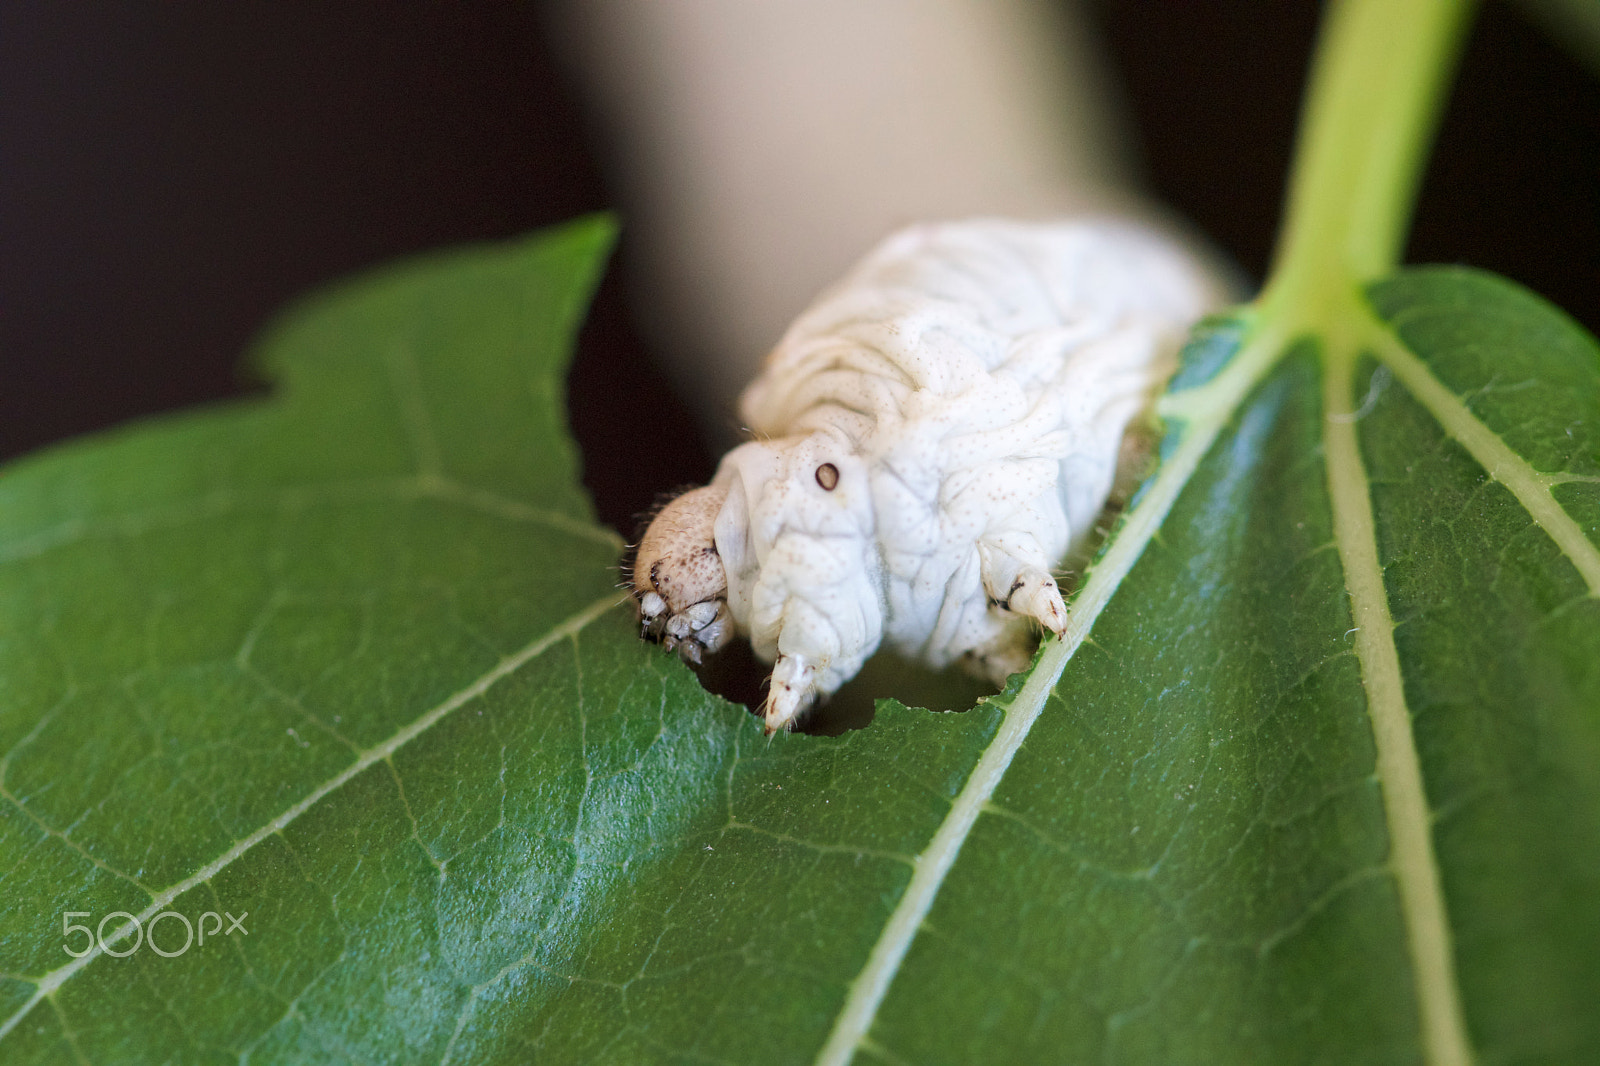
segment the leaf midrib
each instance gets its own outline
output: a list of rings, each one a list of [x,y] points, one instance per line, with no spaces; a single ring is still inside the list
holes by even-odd
[[[1433,1066],[1467,1066],[1473,1059],[1461,1004],[1452,937],[1432,833],[1432,821],[1415,741],[1378,547],[1369,481],[1358,442],[1353,387],[1356,346],[1332,342],[1325,347],[1323,378],[1324,436],[1328,487],[1334,534],[1354,626],[1355,645],[1376,751],[1375,760],[1389,840],[1389,865],[1398,889],[1426,1059]]]
[[[1455,1066],[1473,1061],[1454,964],[1452,937],[1431,835],[1431,824],[1377,549],[1369,486],[1357,441],[1350,392],[1356,351],[1370,347],[1455,439],[1518,499],[1584,575],[1593,595],[1600,586],[1600,554],[1554,499],[1550,487],[1567,479],[1540,475],[1465,407],[1365,304],[1356,300],[1343,308],[1346,342],[1325,352],[1324,382],[1329,488],[1335,521],[1335,535],[1357,631],[1356,641],[1375,739],[1391,847],[1390,866],[1399,885],[1428,1059],[1439,1066]],[[1162,414],[1185,422],[1184,436],[1071,605],[1067,637],[1048,646],[938,830],[914,863],[913,876],[853,985],[815,1062],[820,1066],[842,1066],[867,1044],[871,1023],[963,845],[1041,711],[1067,663],[1140,555],[1227,419],[1300,334],[1291,325],[1259,321],[1227,369],[1209,384],[1164,398]]]
[[[867,1034],[884,998],[961,849],[1051,695],[1065,667],[1156,533],[1200,462],[1241,402],[1285,350],[1283,333],[1265,327],[1248,336],[1227,368],[1209,383],[1164,399],[1160,413],[1183,426],[1181,440],[1118,528],[1103,557],[1089,571],[1086,582],[1070,604],[1065,636],[1046,645],[1023,687],[1006,708],[1006,717],[925,849],[913,862],[913,875],[847,995],[828,1038],[815,1059],[816,1066],[845,1066],[868,1041]]]
[[[135,917],[141,926],[189,890],[207,882],[268,837],[282,831],[320,801],[378,762],[384,761],[460,707],[486,694],[493,686],[559,642],[572,637],[607,612],[626,600],[613,593],[591,604],[501,660],[482,675],[380,743],[363,750],[352,763],[187,878],[154,895],[151,903]],[[0,1041],[44,998],[100,956],[106,946],[115,946],[135,925],[129,922],[102,942],[98,940],[85,955],[37,979],[36,992],[9,1018],[0,1023]]]
[[[1356,353],[1369,350],[1429,413],[1448,438],[1462,447],[1492,479],[1507,489],[1585,581],[1590,597],[1600,597],[1600,551],[1553,496],[1553,486],[1581,478],[1541,473],[1471,411],[1366,300],[1356,300],[1347,313],[1359,323],[1358,342],[1331,354],[1325,384],[1328,410],[1329,472],[1338,542],[1357,625],[1357,648],[1368,693],[1391,839],[1391,863],[1400,886],[1429,1062],[1443,1066],[1473,1062],[1454,963],[1452,938],[1432,837],[1433,812],[1429,810],[1403,685],[1372,516],[1370,490],[1356,437],[1356,419],[1348,416]]]

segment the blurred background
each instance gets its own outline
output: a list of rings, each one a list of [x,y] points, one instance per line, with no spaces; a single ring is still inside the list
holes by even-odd
[[[637,180],[619,160],[618,117],[585,72],[595,40],[536,4],[472,2],[335,3],[173,0],[161,3],[14,3],[0,6],[0,459],[132,418],[260,389],[236,373],[239,356],[262,321],[296,295],[322,282],[399,255],[455,243],[504,236],[638,199]],[[1191,224],[1256,282],[1265,271],[1276,229],[1302,84],[1321,6],[1307,1],[1103,0],[1072,6],[1073,46],[1087,58],[1105,122],[1127,128],[1109,151],[1135,184]],[[1552,299],[1592,329],[1600,328],[1600,84],[1576,47],[1514,5],[1489,1],[1482,6],[1425,181],[1408,255],[1409,262],[1465,262],[1504,273]],[[627,535],[657,491],[708,478],[714,463],[698,422],[658,360],[671,343],[638,318],[655,266],[610,273],[582,336],[570,387],[573,422],[601,517]],[[624,215],[623,261],[632,262],[641,230]]]

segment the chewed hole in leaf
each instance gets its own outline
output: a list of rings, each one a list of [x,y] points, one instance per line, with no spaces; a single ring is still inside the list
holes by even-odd
[[[650,516],[679,489],[708,483],[717,468],[699,423],[629,326],[621,302],[621,286],[612,270],[602,282],[581,331],[567,380],[568,426],[580,452],[583,484],[593,501],[597,517],[635,545]],[[989,686],[954,668],[937,673],[886,651],[878,653],[860,675],[814,709],[802,721],[797,732],[833,736],[871,724],[878,699],[889,698],[934,711],[964,711],[992,692]],[[764,702],[770,665],[758,661],[743,638],[707,658],[696,673],[706,691],[756,711]],[[618,584],[627,583],[632,549],[618,560]]]

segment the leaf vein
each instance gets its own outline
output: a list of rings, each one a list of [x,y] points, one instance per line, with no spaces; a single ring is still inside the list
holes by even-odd
[[[74,518],[0,544],[0,565],[32,561],[56,551],[89,541],[132,538],[201,521],[251,512],[285,512],[314,506],[382,502],[407,503],[422,500],[448,502],[513,522],[549,527],[620,551],[624,543],[615,532],[569,515],[506,498],[491,491],[457,484],[442,478],[421,478],[409,476],[288,487],[257,496],[222,491],[180,503],[109,515],[94,521]]]
[[[383,353],[382,360],[401,418],[410,440],[420,480],[429,481],[443,478],[444,469],[438,445],[427,410],[417,359],[410,345],[402,341],[393,345]]]
[[[1220,431],[1250,389],[1275,362],[1284,338],[1276,328],[1265,328],[1250,336],[1225,370],[1205,386],[1163,400],[1159,409],[1166,418],[1180,420],[1179,442],[1127,512],[1069,608],[1066,635],[1046,645],[1022,689],[1005,708],[1006,716],[928,845],[917,858],[912,877],[861,970],[853,982],[826,1042],[815,1059],[816,1066],[845,1066],[858,1049],[964,843],[1053,692],[1057,679],[1150,541]]]
[[[1600,597],[1600,548],[1587,538],[1575,520],[1557,502],[1550,488],[1562,482],[1536,471],[1528,461],[1517,454],[1434,375],[1429,367],[1405,345],[1392,328],[1367,310],[1369,340],[1377,354],[1418,401],[1431,413],[1448,435],[1466,449],[1493,479],[1511,492],[1578,571],[1593,596]],[[1562,477],[1562,481],[1582,478]]]
[[[1427,1062],[1438,1066],[1464,1066],[1473,1059],[1463,1016],[1449,921],[1431,834],[1432,824],[1415,743],[1380,560],[1369,486],[1353,421],[1327,417],[1325,429],[1327,478],[1334,525],[1354,622],[1356,646],[1376,750],[1376,761],[1390,841],[1389,866],[1397,881]],[[1324,411],[1331,416],[1349,412],[1353,392],[1354,358],[1351,349],[1328,349],[1324,374]],[[1396,374],[1405,384],[1406,374],[1397,369]]]
[[[208,882],[266,838],[279,833],[332,792],[416,738],[463,705],[483,696],[489,689],[560,641],[568,639],[621,602],[616,596],[605,596],[540,636],[520,650],[501,659],[493,668],[382,742],[370,748],[340,772],[189,877],[156,894],[150,905],[137,917],[141,925],[193,887]],[[35,994],[0,1025],[1,1040],[44,998],[48,996],[80,970],[97,959],[107,944],[114,946],[134,924],[130,922],[105,942],[98,941],[89,952],[39,979]]]
[[[41,832],[48,838],[55,838],[97,868],[132,885],[152,898],[156,893],[137,878],[112,866],[96,856],[68,835],[67,831],[53,828],[33,812],[7,788],[0,784],[0,797],[12,805]]]

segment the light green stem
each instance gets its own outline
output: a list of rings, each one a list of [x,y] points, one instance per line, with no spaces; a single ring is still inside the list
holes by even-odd
[[[1307,328],[1325,329],[1341,316],[1334,310],[1347,302],[1359,286],[1394,269],[1401,253],[1427,148],[1471,0],[1343,0],[1329,9],[1311,76],[1284,224],[1268,286],[1259,303],[1265,316]]]
[[[1283,233],[1272,278],[1259,303],[1261,333],[1274,342],[1312,332],[1321,342],[1325,376],[1325,455],[1334,530],[1354,622],[1355,649],[1366,694],[1389,835],[1389,861],[1406,930],[1424,1059],[1431,1066],[1468,1066],[1474,1058],[1456,976],[1450,921],[1432,836],[1432,821],[1388,605],[1367,473],[1357,437],[1352,392],[1356,358],[1371,339],[1373,319],[1360,291],[1366,283],[1393,270],[1399,260],[1427,146],[1469,7],[1468,0],[1343,0],[1331,9],[1313,72]]]

